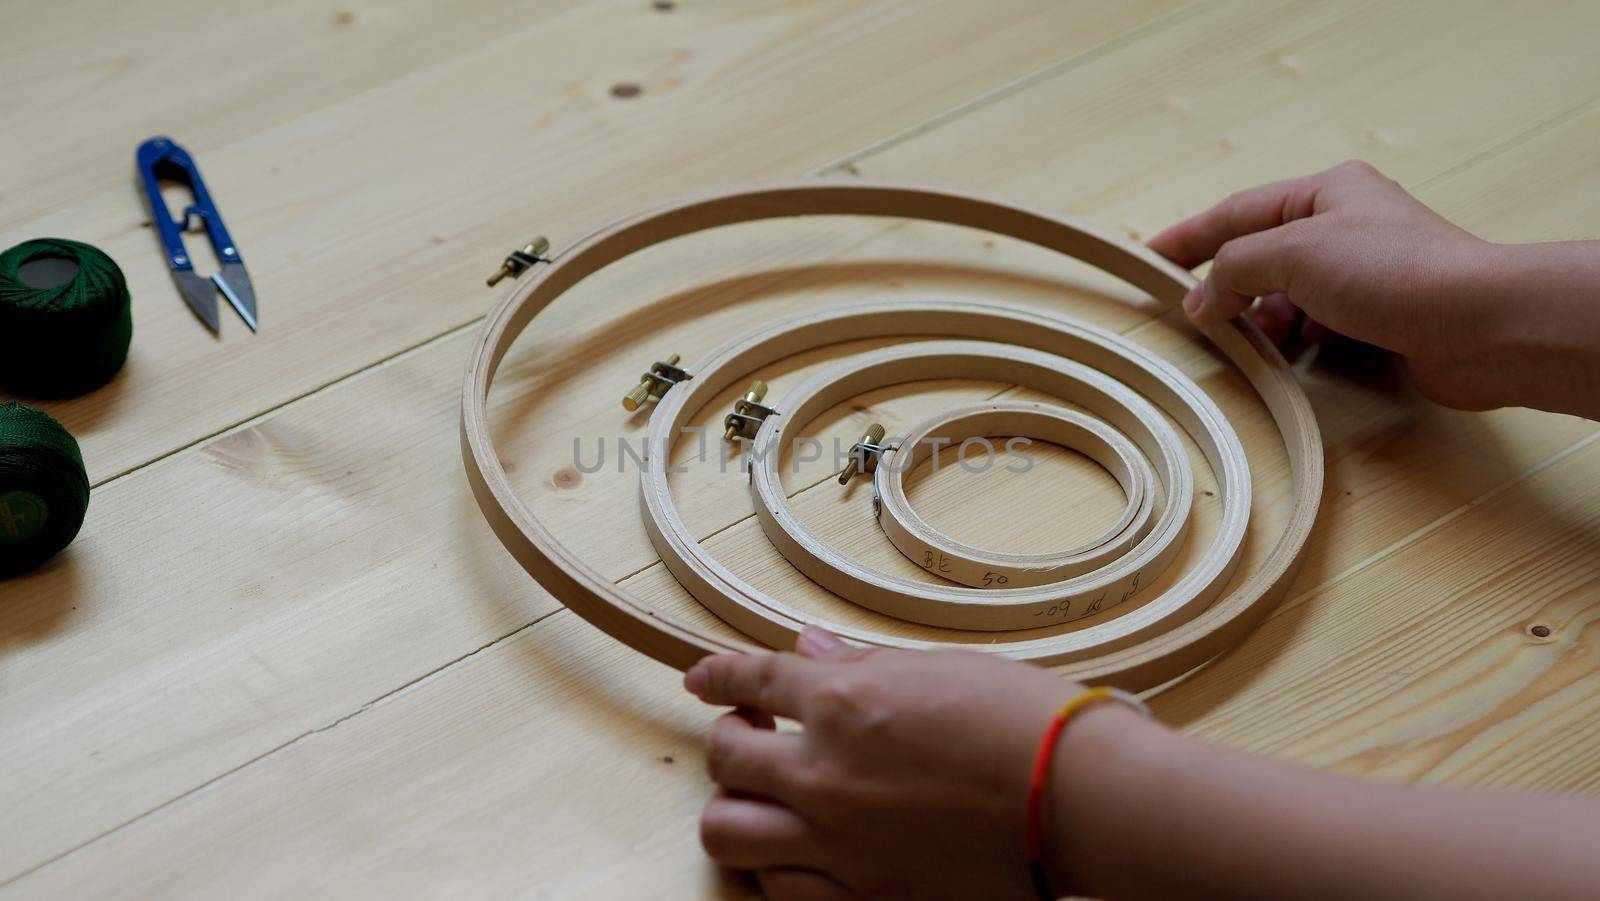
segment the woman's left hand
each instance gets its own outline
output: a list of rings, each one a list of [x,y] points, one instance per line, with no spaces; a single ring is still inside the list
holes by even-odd
[[[709,856],[725,866],[756,871],[767,896],[778,899],[869,897],[1034,897],[1024,855],[1024,814],[1030,769],[1038,738],[1062,702],[1079,688],[1035,667],[985,654],[957,651],[865,650],[847,645],[827,632],[807,630],[793,654],[725,655],[704,659],[685,676],[686,688],[708,703],[739,708],[717,720],[709,735],[708,768],[720,790],[703,810],[701,837]],[[1141,719],[1118,705],[1102,705],[1075,721],[1063,743],[1089,740],[1092,720],[1114,728],[1120,719]],[[797,720],[802,730],[774,730],[774,716]]]

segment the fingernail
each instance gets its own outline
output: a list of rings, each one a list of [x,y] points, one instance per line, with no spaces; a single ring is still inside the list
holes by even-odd
[[[684,683],[685,689],[697,696],[703,696],[708,684],[709,676],[707,668],[702,664],[696,664],[685,674]]]
[[[1203,300],[1203,283],[1197,285],[1189,290],[1184,299],[1182,304],[1186,312],[1191,318],[1194,317],[1201,307]]]
[[[806,627],[797,641],[796,651],[804,656],[813,657],[825,657],[846,646],[844,642],[826,630],[816,627]]]

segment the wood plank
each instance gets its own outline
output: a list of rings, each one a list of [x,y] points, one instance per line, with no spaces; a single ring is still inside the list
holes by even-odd
[[[16,7],[0,40],[0,75],[9,88],[0,102],[0,158],[29,179],[13,179],[0,194],[0,231],[8,232],[104,192],[137,204],[143,202],[129,190],[135,146],[155,133],[170,133],[197,150],[221,147],[476,50],[508,33],[532,34],[579,7],[579,0],[549,0],[533,5],[498,0],[477,5],[472,16],[422,0],[378,4],[359,0],[334,7],[311,0],[244,6],[151,0],[137,4],[56,3]],[[649,18],[647,4],[628,4],[637,13],[628,20]],[[148,238],[129,253],[155,255]],[[68,220],[61,223],[78,229],[88,223]]]
[[[1004,191],[1053,208],[1081,212],[1135,235],[1147,235],[1214,202],[1229,190],[1358,158],[1369,159],[1402,184],[1418,185],[1528,132],[1534,123],[1554,123],[1594,100],[1600,59],[1585,50],[1597,13],[1594,7],[1553,2],[1511,6],[1484,0],[1460,3],[1358,3],[1212,4],[1179,27],[1148,36],[1138,54],[1116,54],[1037,90],[1025,91],[850,167],[864,176],[947,179],[952,158],[967,161],[961,184]]]
[[[83,541],[71,554],[104,554],[106,560],[123,557],[121,584],[109,579],[77,597],[91,599],[104,615],[122,618],[120,634],[40,614],[50,598],[67,594],[60,587],[73,571],[101,573],[104,567],[75,564],[18,584],[32,593],[17,607],[41,625],[32,632],[33,643],[0,656],[7,684],[38,685],[15,710],[78,709],[98,711],[59,730],[50,728],[33,742],[6,742],[8,758],[21,751],[38,783],[60,778],[56,796],[98,800],[127,791],[175,787],[183,782],[157,769],[149,782],[129,776],[162,755],[190,753],[165,731],[175,724],[206,740],[185,743],[205,746],[174,771],[222,773],[240,764],[239,755],[266,751],[271,737],[260,723],[270,718],[273,729],[289,723],[315,734],[286,753],[277,754],[88,848],[38,872],[37,879],[94,879],[97,869],[143,873],[154,879],[161,848],[185,847],[175,836],[203,833],[218,855],[250,854],[244,846],[259,840],[276,849],[305,832],[338,848],[347,878],[365,878],[387,853],[360,824],[392,821],[343,811],[376,811],[385,803],[349,780],[341,766],[370,767],[374,760],[394,765],[393,742],[364,745],[354,738],[349,750],[322,757],[317,743],[331,736],[347,736],[374,712],[399,705],[376,706],[338,726],[319,731],[395,685],[435,671],[501,633],[482,630],[520,615],[531,619],[550,609],[547,599],[530,600],[528,584],[511,570],[462,491],[453,446],[454,373],[466,339],[451,339],[289,409],[286,414],[210,446],[202,452],[187,452],[108,488],[96,502],[115,506],[120,512],[113,521],[132,525],[149,521],[141,512],[173,503],[173,499],[212,498],[220,511],[182,529],[167,546],[123,551],[111,539]],[[1437,419],[1415,400],[1392,399],[1370,386],[1353,390],[1396,424],[1366,431],[1370,419],[1358,409],[1327,424],[1331,441],[1348,449],[1332,464],[1338,485],[1369,486],[1372,495],[1398,498],[1358,510],[1330,505],[1332,519],[1318,535],[1331,546],[1324,555],[1356,565],[1372,555],[1341,550],[1344,540],[1366,540],[1375,530],[1398,541],[1437,518],[1437,509],[1403,499],[1407,490],[1424,499],[1433,491],[1459,490],[1444,484],[1416,486],[1416,470],[1425,467],[1429,454],[1484,485],[1509,478],[1589,433],[1579,428],[1563,433],[1564,423],[1522,412],[1463,418],[1456,432],[1446,428],[1454,418]],[[524,385],[507,382],[498,400],[507,416],[507,436],[518,440],[518,466],[530,486],[550,481],[552,491],[537,498],[538,507],[563,519],[576,542],[588,541],[585,520],[610,528],[607,545],[595,544],[620,577],[627,575],[641,553],[636,537],[616,527],[634,528],[633,519],[612,520],[607,505],[627,497],[586,478],[573,483],[552,457],[540,456],[520,443],[535,427],[518,428],[518,418],[548,422],[549,446],[570,455],[572,431],[615,402],[610,397],[618,375],[633,371],[660,345],[651,333],[660,320],[643,316],[613,335],[599,319],[587,320],[607,354],[621,354],[613,368],[583,369],[573,353],[562,370],[522,374]],[[911,236],[911,230],[898,230],[883,238],[846,233],[839,250],[869,240],[879,241],[861,261],[847,258],[839,266],[793,284],[763,284],[775,306],[826,296],[826,288],[848,293],[952,283],[998,296],[1048,298],[1076,311],[1137,324],[1142,314],[1120,311],[1112,300],[1083,301],[1089,287],[1061,299],[1061,275],[1016,249],[984,246],[981,239],[970,235]],[[193,647],[215,645],[220,625],[199,619],[190,635],[172,635],[177,610],[187,615],[209,599],[164,590],[141,560],[171,560],[180,548],[237,523],[239,507],[279,511],[261,523],[246,525],[245,542],[272,546],[282,562],[302,561],[302,568],[285,587],[271,583],[251,593],[254,605],[237,604],[233,631],[263,637],[260,642],[243,641],[249,655],[220,650],[195,663]],[[665,781],[624,810],[584,796],[580,815],[595,825],[589,835],[598,847],[609,848],[608,862],[628,861],[620,885],[642,885],[628,873],[667,872],[694,882],[701,866],[684,825],[704,789],[698,770],[677,770],[670,778],[645,769],[646,782]],[[828,255],[833,237],[804,232],[753,234],[734,241],[709,240],[693,258],[696,272],[686,275],[667,253],[640,262],[636,275],[622,274],[594,291],[642,287],[624,298],[671,296],[675,286],[701,283],[722,273],[758,269],[787,253],[790,261]],[[1519,179],[1534,173],[1539,184],[1560,183],[1569,169],[1581,169],[1581,160],[1570,148],[1592,146],[1600,122],[1580,117],[1549,133],[1555,144],[1543,139],[1520,144],[1503,155],[1525,160],[1511,165],[1497,156],[1486,157],[1430,187],[1431,199],[1447,210],[1453,196],[1466,206],[1470,198],[1491,192],[1508,197],[1514,192],[1496,184],[1502,170]],[[474,734],[491,735],[486,718],[509,728],[549,728],[563,721],[575,699],[557,694],[526,706],[487,701],[480,707],[461,699],[487,689],[492,677],[460,676],[464,668],[450,667],[418,688],[449,684],[450,702],[406,714],[403,732],[411,742],[418,735],[439,735],[439,719],[430,711],[462,709],[465,721],[453,721],[448,731],[452,752],[472,745]],[[674,675],[616,648],[610,641],[561,615],[529,631],[542,637],[531,644],[541,650],[564,639],[543,637],[576,628],[574,641],[603,661],[582,675],[593,693],[574,702],[580,707],[594,706],[596,697],[675,697]],[[435,833],[477,834],[495,848],[490,838],[543,824],[532,799],[552,797],[547,786],[519,795],[530,772],[553,764],[544,758],[529,769],[472,787],[472,822],[408,818],[407,823],[441,843],[455,841]],[[280,785],[311,772],[331,774],[307,819],[290,824],[269,817],[256,833],[215,808],[193,806],[226,793],[242,811],[281,801]],[[465,761],[441,768],[430,760],[415,767],[427,799],[414,801],[409,811],[423,804],[442,805],[476,771]],[[582,751],[573,758],[556,757],[555,768],[588,786],[609,784],[618,771],[606,768],[618,758]],[[168,686],[169,697],[140,700],[136,693],[107,689],[107,675],[127,673],[132,666],[149,672],[142,684]],[[549,335],[546,341],[569,340],[584,333],[581,318],[599,313],[597,294],[556,313],[570,331]],[[93,748],[117,761],[77,777],[57,760],[68,761],[70,748]],[[216,466],[234,473],[226,498],[188,486],[199,469]],[[180,645],[168,656],[146,644],[138,660],[117,656],[112,642],[130,634]],[[197,677],[204,672],[215,697],[174,688],[159,673],[192,666]],[[206,586],[236,581],[242,586],[263,571],[256,563],[230,562]],[[582,396],[525,401],[527,394],[576,372],[570,388]],[[564,873],[574,880],[604,878],[569,863],[571,856],[551,856],[541,871]],[[83,661],[54,696],[43,673],[69,659]],[[1593,202],[1593,195],[1557,198],[1568,205],[1570,221],[1578,221]],[[949,265],[978,261],[977,273],[956,274],[938,263],[953,246],[960,249]],[[1466,141],[1444,121],[1440,161]],[[518,796],[519,804],[499,812],[492,801],[475,801],[490,791]],[[382,423],[414,408],[420,412],[401,431],[388,431]],[[593,725],[595,730],[634,728],[634,713]],[[1397,438],[1392,431],[1415,432],[1441,428],[1430,451],[1420,437]],[[1111,77],[1091,65],[1074,72],[1064,83]],[[610,837],[625,823],[651,825],[644,838],[629,832],[620,840]],[[515,656],[506,644],[472,658],[473,663]],[[972,165],[971,157],[950,157],[951,181]],[[1268,52],[1281,33],[1255,34],[1259,52]],[[1513,228],[1517,209],[1512,203],[1497,212],[1505,228]],[[1238,172],[1221,168],[1210,180],[1214,187],[1240,177]],[[595,746],[625,748],[627,736],[617,731]],[[1003,102],[1017,102],[1056,85],[1046,81]],[[340,475],[357,459],[368,466],[340,486]],[[249,709],[257,695],[267,697],[272,718]],[[655,278],[650,266],[678,270],[678,281]],[[1438,47],[1418,48],[1412,62],[1438,57]],[[1344,38],[1354,45],[1373,36],[1357,29]],[[167,607],[138,606],[130,598],[160,599]],[[1203,50],[1209,33],[1197,30],[1190,41]],[[537,682],[524,665],[512,678]],[[1487,137],[1472,157],[1480,157],[1494,146]],[[1109,66],[1122,60],[1118,52],[1095,62]],[[1514,28],[1504,40],[1516,43],[1526,36]],[[1402,77],[1390,89],[1401,93],[1411,89]],[[1338,575],[1334,565],[1320,564],[1324,577]],[[45,884],[29,878],[16,886],[24,889]],[[333,694],[344,694],[350,702],[340,709]],[[237,470],[231,456],[253,460]],[[1367,28],[1381,31],[1388,23],[1375,19]],[[216,871],[196,872],[196,886]],[[741,282],[721,290],[751,289],[750,283]],[[1062,115],[1073,116],[1073,107],[1057,103]],[[917,141],[948,138],[932,131]],[[1571,23],[1553,18],[1549,27],[1569,27]],[[128,848],[144,849],[146,854],[122,856]],[[535,863],[519,858],[517,868],[533,868]],[[1464,68],[1456,77],[1469,79],[1474,69]],[[1255,686],[1252,674],[1233,677]],[[238,832],[218,825],[224,822],[240,824]],[[1257,636],[1246,648],[1254,648],[1267,639]],[[1524,129],[1539,127],[1537,118],[1526,121]],[[278,879],[295,875],[278,866]],[[480,622],[451,622],[460,615]],[[566,479],[565,494],[552,490]],[[36,832],[47,818],[33,818]],[[225,450],[239,443],[252,450]],[[1128,190],[1142,190],[1137,177]],[[661,713],[664,723],[679,714]],[[328,720],[316,716],[338,709]],[[1060,159],[1074,159],[1068,147]],[[1038,178],[1031,170],[1018,178]],[[714,341],[702,336],[701,348]],[[891,242],[904,240],[906,251]],[[348,796],[337,790],[349,784]]]
[[[86,183],[106,187],[32,216],[48,199],[31,191],[14,200],[22,219],[0,219],[0,247],[45,233],[94,242],[120,261],[135,297],[135,339],[128,367],[110,386],[83,399],[44,405],[79,436],[96,482],[229,427],[481,316],[492,296],[480,286],[504,254],[537,230],[566,234],[653,199],[707,183],[814,170],[1150,21],[1179,1],[1013,0],[999,16],[986,6],[890,0],[882,4],[764,2],[657,12],[641,0],[608,0],[554,13],[458,16],[371,12],[390,31],[368,39],[354,26],[284,57],[282,65],[311,72],[279,99],[275,68],[244,65],[214,90],[249,96],[243,108],[262,111],[259,127],[248,131],[232,115],[176,139],[189,142],[247,263],[259,297],[262,332],[254,337],[232,320],[214,341],[181,303],[148,227],[141,197],[127,175],[135,143],[151,129],[197,122],[199,112],[176,116],[115,114],[117,144],[76,141],[62,165],[78,165],[91,147],[98,154]],[[94,90],[109,99],[171,89],[184,38],[230,51],[237,47],[175,13],[162,19],[168,40],[127,45],[108,28],[104,48],[62,55],[109,84]],[[320,86],[342,71],[341,47],[366,40],[380,45],[345,90]],[[268,37],[304,28],[304,8],[252,12]],[[442,42],[421,57],[435,63],[410,72],[391,62],[437,33]],[[82,88],[75,77],[29,97],[18,116]],[[470,18],[504,28],[492,41],[434,18]],[[125,54],[139,48],[124,64],[97,69],[96,54]],[[623,82],[640,89],[633,97],[612,94]],[[200,113],[220,101],[209,92]]]
[[[659,666],[641,670],[644,660],[563,610],[537,628],[523,631],[452,669],[447,679],[429,679],[337,728],[311,735],[277,755],[285,764],[251,769],[147,817],[134,827],[7,886],[10,894],[29,897],[140,896],[274,897],[320,895],[503,897],[507,896],[686,899],[756,897],[704,859],[689,817],[707,795],[701,740],[705,712]],[[420,714],[429,731],[413,731]]]
[[[1205,736],[1230,744],[1341,770],[1414,780],[1600,794],[1600,762],[1592,752],[1600,709],[1600,673],[1594,653],[1600,615],[1600,489],[1591,475],[1600,463],[1600,443],[1592,438],[1547,468],[1487,496],[1463,515],[1394,554],[1281,611],[1247,646],[1159,701],[1161,710]],[[1551,630],[1544,638],[1531,632],[1539,624]]]

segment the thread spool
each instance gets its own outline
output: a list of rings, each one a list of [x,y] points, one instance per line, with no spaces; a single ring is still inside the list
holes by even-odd
[[[29,397],[60,398],[82,394],[106,384],[124,365],[132,335],[131,302],[124,275],[115,262],[101,250],[81,242],[53,237],[27,241],[0,253],[0,389]]]
[[[71,434],[57,421],[45,413],[16,402],[0,403],[0,578],[25,573],[44,563],[71,543],[81,527],[90,498],[90,486],[78,444]]]

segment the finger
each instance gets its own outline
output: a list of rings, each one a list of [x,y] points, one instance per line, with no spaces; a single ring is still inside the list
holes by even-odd
[[[1158,253],[1180,266],[1191,269],[1212,258],[1228,242],[1240,237],[1273,228],[1313,214],[1318,190],[1326,179],[1327,172],[1270,183],[1236,193],[1210,209],[1168,228],[1150,239],[1149,246]]]
[[[717,655],[700,660],[685,676],[685,687],[706,703],[740,707],[753,707],[774,715],[797,718],[805,691],[818,674],[821,664],[786,652],[742,655]]]
[[[803,743],[797,733],[782,733],[755,725],[749,715],[740,710],[719,717],[710,730],[707,741],[707,768],[711,779],[724,788],[763,796],[783,801],[788,800],[790,784],[787,774],[795,772],[801,762]]]
[[[770,869],[757,874],[764,896],[771,901],[842,901],[854,897],[842,884],[818,871],[795,869]]]
[[[1301,313],[1284,294],[1276,293],[1262,297],[1253,312],[1252,317],[1257,325],[1273,344],[1281,345],[1293,335],[1301,322]]]
[[[1316,320],[1307,317],[1301,327],[1301,339],[1310,344],[1320,344],[1335,340],[1342,336]]]
[[[738,869],[757,869],[814,865],[820,853],[820,842],[812,829],[796,814],[779,804],[761,799],[739,797],[722,790],[707,803],[700,818],[700,839],[706,853],[720,865]]]
[[[772,730],[776,728],[776,720],[770,713],[752,708],[738,708],[736,712],[742,715],[750,724],[759,729]]]
[[[861,659],[870,653],[870,649],[848,644],[827,630],[814,626],[808,626],[803,630],[796,643],[796,654],[812,659],[844,661]]]
[[[1200,303],[1194,308],[1186,298],[1186,311],[1197,325],[1206,325],[1229,320],[1248,309],[1258,296],[1289,292],[1297,254],[1296,225],[1286,225],[1232,239],[1217,252],[1211,268],[1200,288]]]

